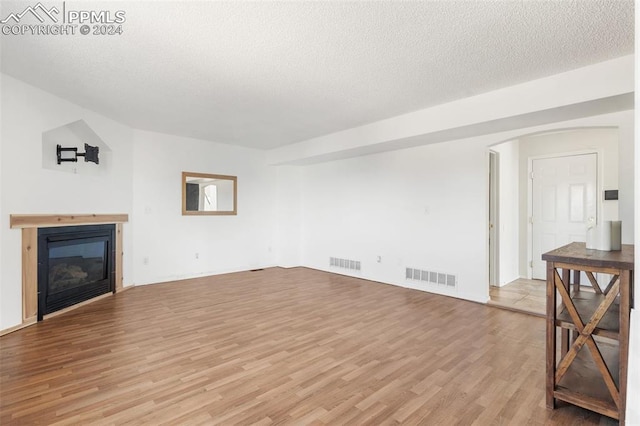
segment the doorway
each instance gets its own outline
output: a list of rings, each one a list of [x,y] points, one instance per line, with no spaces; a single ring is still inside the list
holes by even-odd
[[[490,150],[489,155],[489,245],[489,284],[493,287],[499,286],[499,239],[498,235],[499,229],[498,223],[499,219],[499,185],[498,176],[499,170],[498,166],[499,158],[499,153]]]
[[[597,185],[598,155],[594,152],[584,153],[551,155],[529,158],[528,181],[527,193],[529,209],[518,214],[528,213],[527,221],[529,225],[528,240],[528,272],[530,278],[517,277],[497,286],[490,280],[490,304],[496,306],[543,316],[546,302],[545,293],[546,266],[541,258],[541,254],[574,241],[584,242],[586,238],[586,222],[597,222]],[[491,243],[492,234],[490,231],[490,259],[494,256],[505,258],[504,252],[493,253]],[[491,193],[489,199],[490,213],[494,206]],[[493,185],[490,177],[490,191],[493,195]],[[491,156],[489,169],[492,170]],[[493,270],[491,264],[488,271]],[[584,283],[587,277],[582,277]]]
[[[488,283],[491,304],[497,304],[521,311],[535,311],[541,314],[545,312],[545,288],[546,268],[541,259],[541,254],[570,242],[586,240],[586,224],[591,217],[595,223],[618,219],[618,201],[604,201],[600,195],[602,189],[614,189],[618,187],[618,133],[617,128],[603,128],[562,129],[526,135],[490,146],[487,151],[487,170],[489,227],[493,222],[493,215],[490,210],[497,205],[497,234],[488,233]],[[549,175],[555,174],[563,177],[561,182],[551,183]],[[543,179],[531,179],[533,168]],[[563,220],[564,224],[548,220],[552,216]],[[493,188],[492,173],[497,179],[497,189]],[[534,183],[537,192],[535,204],[533,199]],[[495,152],[497,161],[493,162],[491,152]],[[498,241],[494,246],[491,241],[494,237]],[[544,189],[554,190],[552,196]],[[491,171],[497,166],[497,174]]]

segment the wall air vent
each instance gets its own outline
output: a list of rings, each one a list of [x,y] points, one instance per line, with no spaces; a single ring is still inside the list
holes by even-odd
[[[329,261],[330,267],[335,268],[348,270],[355,271],[361,271],[361,263],[360,261],[338,258],[334,257],[330,257]]]
[[[456,275],[439,272],[407,267],[405,270],[405,279],[409,281],[418,281],[432,284],[454,288],[457,286],[457,279]]]

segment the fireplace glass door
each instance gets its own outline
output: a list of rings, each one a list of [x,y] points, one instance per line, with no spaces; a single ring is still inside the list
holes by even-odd
[[[49,295],[54,294],[106,279],[107,275],[106,260],[108,242],[101,239],[83,239],[79,244],[76,240],[49,245]]]

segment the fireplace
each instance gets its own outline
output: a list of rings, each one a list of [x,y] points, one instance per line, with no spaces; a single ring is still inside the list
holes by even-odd
[[[41,321],[43,316],[101,295],[115,291],[115,224],[95,225],[40,228],[38,232],[38,301],[37,320]]]

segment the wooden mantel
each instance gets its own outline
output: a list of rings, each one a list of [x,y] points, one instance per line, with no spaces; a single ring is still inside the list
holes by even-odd
[[[10,228],[38,228],[45,227],[68,226],[90,224],[115,224],[128,222],[128,214],[86,214],[64,215],[16,215],[12,214],[10,217]]]
[[[116,224],[116,235],[115,250],[116,254],[115,265],[115,288],[117,293],[123,289],[122,257],[123,253],[122,234],[122,224],[128,221],[128,214],[69,214],[27,215],[11,214],[10,219],[10,229],[22,229],[22,298],[23,326],[35,323],[37,319],[38,301],[37,292],[38,244],[38,228],[69,226],[80,225]]]

